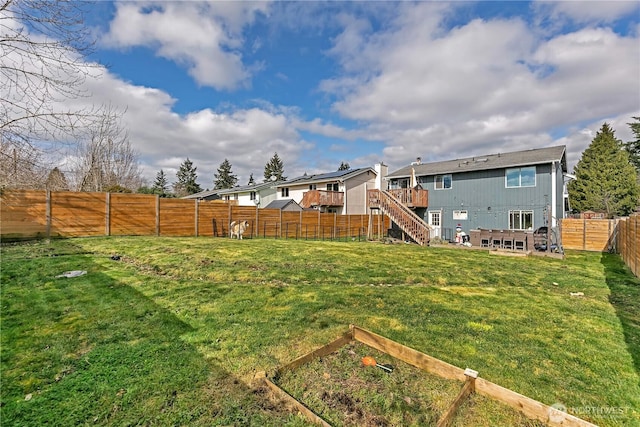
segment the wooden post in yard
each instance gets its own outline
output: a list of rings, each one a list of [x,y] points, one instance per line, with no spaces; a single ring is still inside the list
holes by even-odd
[[[156,195],[156,213],[155,211],[156,216],[155,220],[156,220],[155,228],[156,236],[160,236],[160,199],[159,195]]]
[[[111,195],[108,191],[105,195],[105,234],[106,236],[110,236],[111,232],[111,223],[110,225],[111,220],[110,215],[111,199]]]
[[[631,241],[636,243],[633,246],[633,257],[635,258],[635,262],[633,264],[635,267],[633,271],[637,278],[640,273],[638,270],[638,256],[638,218],[640,218],[640,215],[637,214],[632,216],[633,220],[633,237]]]
[[[46,213],[45,211],[46,219],[46,236],[48,240],[51,236],[51,192],[50,190],[46,190]]]
[[[199,199],[195,199],[195,237],[198,237],[199,233],[199,223],[198,225],[199,219]]]
[[[255,222],[254,233],[256,238],[259,237],[259,229],[258,231],[259,223],[259,210],[257,204],[256,207],[256,217]]]

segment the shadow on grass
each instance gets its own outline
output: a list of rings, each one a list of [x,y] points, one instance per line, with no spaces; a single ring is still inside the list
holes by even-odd
[[[609,299],[614,308],[623,328],[626,343],[633,360],[636,371],[640,374],[640,279],[635,277],[624,263],[619,255],[603,253],[601,258],[601,262],[604,267],[606,282],[610,290],[610,294]]]
[[[194,346],[182,340],[181,336],[192,331],[191,326],[131,287],[109,276],[109,264],[119,260],[99,259],[69,241],[49,245],[45,243],[30,244],[4,251],[0,277],[2,296],[2,319],[0,364],[2,385],[0,416],[4,425],[78,425],[87,424],[110,425],[228,425],[254,424],[268,425],[286,417],[261,394],[255,392],[221,366],[213,364],[202,356]],[[70,278],[54,277],[70,270],[86,270],[88,274]]]

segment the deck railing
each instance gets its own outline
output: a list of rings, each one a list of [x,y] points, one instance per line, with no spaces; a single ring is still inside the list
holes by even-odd
[[[316,206],[344,206],[344,192],[321,190],[310,190],[305,192],[300,204],[304,208],[308,208]]]
[[[374,190],[368,190],[368,198],[369,208],[377,208],[390,217],[392,221],[396,224],[417,243],[424,246],[429,242],[431,228],[428,224],[388,191]]]
[[[412,188],[404,188],[400,189],[392,189],[388,190],[389,193],[403,204],[410,207],[428,207],[428,192],[427,190]]]

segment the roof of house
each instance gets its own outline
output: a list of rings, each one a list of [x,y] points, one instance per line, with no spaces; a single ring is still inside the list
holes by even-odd
[[[558,146],[505,153],[501,153],[437,162],[416,164],[412,164],[404,167],[387,175],[387,178],[397,178],[410,177],[413,168],[417,176],[423,176],[454,173],[505,168],[549,163],[553,161],[557,161],[561,162],[563,171],[567,172],[566,159],[566,145]]]
[[[218,194],[220,190],[205,190],[200,192],[185,196],[182,197],[182,199],[202,199]]]
[[[276,186],[280,182],[274,182],[268,181],[270,182],[266,182],[258,184],[242,186],[233,187],[233,188],[217,190],[218,195],[223,195],[255,191],[259,191]]]
[[[277,186],[281,186],[302,185],[314,183],[327,182],[343,181],[359,175],[368,171],[376,173],[374,169],[370,167],[365,168],[351,169],[319,174],[305,175],[283,182],[277,183]]]
[[[269,203],[265,208],[266,209],[283,209],[290,205],[290,204],[294,204],[299,206],[299,204],[292,199],[282,199],[278,200],[275,200]],[[299,208],[302,209],[302,207]]]

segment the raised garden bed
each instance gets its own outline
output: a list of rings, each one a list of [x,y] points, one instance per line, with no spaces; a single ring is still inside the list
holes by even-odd
[[[263,372],[256,374],[257,385],[267,387],[277,396],[316,424],[326,426],[469,426],[489,426],[498,425],[521,426],[573,426],[586,427],[595,425],[477,377],[478,373],[470,369],[464,370],[352,325],[349,331],[338,339],[278,369],[272,377]],[[365,364],[366,357],[372,357],[378,366]],[[486,419],[486,413],[496,414],[498,419]]]

